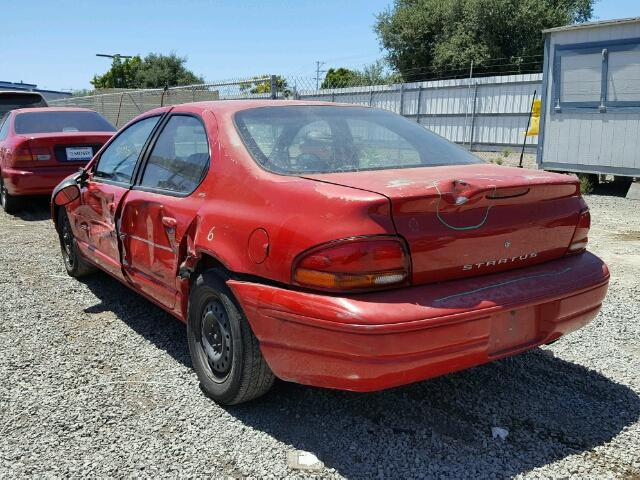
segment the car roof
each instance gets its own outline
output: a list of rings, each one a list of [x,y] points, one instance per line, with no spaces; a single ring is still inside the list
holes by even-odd
[[[257,100],[221,100],[198,102],[192,103],[191,105],[202,107],[215,113],[234,113],[238,111],[255,108],[268,107],[291,106],[315,106],[364,107],[361,105],[319,101],[293,100],[284,100],[261,99]]]
[[[14,109],[11,111],[17,114],[22,113],[28,113],[51,112],[86,112],[99,113],[90,109],[79,107],[34,107],[30,108],[22,108]]]

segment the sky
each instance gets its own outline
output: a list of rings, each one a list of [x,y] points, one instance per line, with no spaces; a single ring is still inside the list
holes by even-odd
[[[131,55],[138,54],[174,52],[187,58],[187,67],[210,82],[270,73],[311,78],[315,76],[316,60],[325,62],[324,68],[340,66],[359,68],[384,56],[374,31],[375,16],[392,5],[392,0],[109,0],[32,0],[28,1],[0,0],[0,80],[33,83],[44,89],[69,90],[89,88],[93,75],[108,70],[110,59],[97,57],[96,53]],[[600,0],[595,7],[594,20],[640,16],[640,0]]]

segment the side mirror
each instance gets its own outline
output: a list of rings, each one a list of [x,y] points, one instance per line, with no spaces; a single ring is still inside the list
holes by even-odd
[[[61,189],[55,193],[53,200],[54,204],[58,206],[63,206],[68,204],[72,202],[80,197],[80,191],[79,187],[75,184],[70,184]]]

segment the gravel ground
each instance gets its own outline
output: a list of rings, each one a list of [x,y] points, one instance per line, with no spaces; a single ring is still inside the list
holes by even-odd
[[[250,404],[223,408],[203,397],[191,368],[183,325],[102,273],[78,282],[65,275],[45,203],[38,202],[17,217],[0,215],[0,477],[204,477],[302,477],[306,473],[287,469],[287,452],[299,449],[315,453],[326,465],[316,476],[341,478],[508,477],[597,477],[640,478],[640,203],[601,193],[587,197],[593,214],[591,249],[609,263],[612,273],[610,293],[600,316],[587,327],[550,346],[513,358],[422,383],[373,394],[354,394],[280,383],[266,396]],[[503,427],[510,432],[506,440],[492,439],[491,427]]]

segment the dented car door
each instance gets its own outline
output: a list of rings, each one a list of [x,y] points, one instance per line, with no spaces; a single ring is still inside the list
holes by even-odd
[[[89,168],[87,181],[81,186],[81,201],[76,208],[69,211],[70,220],[80,249],[84,255],[118,278],[123,278],[118,239],[118,218],[122,201],[130,190],[138,160],[161,116],[157,115],[142,119],[121,131],[100,155],[99,159]]]
[[[123,205],[120,231],[122,242],[123,255],[122,264],[128,278],[137,288],[171,310],[175,307],[178,290],[178,275],[179,265],[186,252],[185,236],[194,222],[205,195],[196,192],[209,167],[210,154],[209,141],[203,120],[194,114],[181,113],[178,106],[163,123],[159,132],[152,141],[148,154],[142,165],[139,180],[127,197]]]

